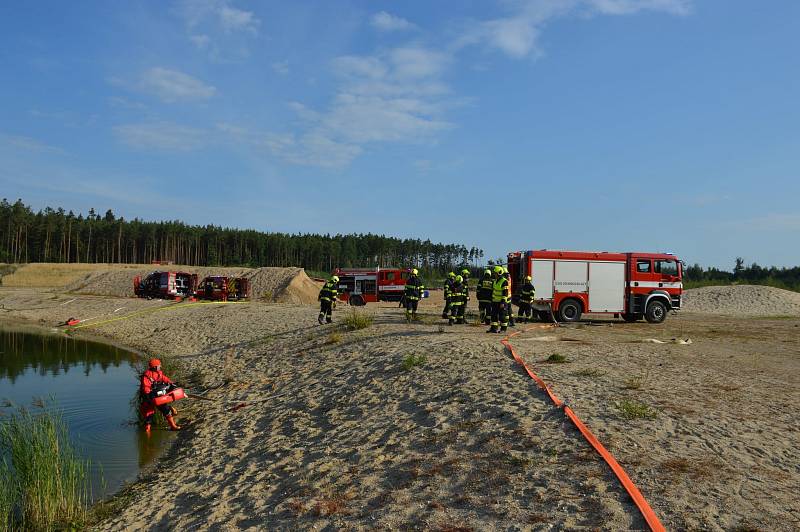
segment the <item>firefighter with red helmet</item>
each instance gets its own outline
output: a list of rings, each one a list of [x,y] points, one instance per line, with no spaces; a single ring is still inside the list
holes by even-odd
[[[419,300],[422,298],[424,290],[424,286],[418,275],[418,270],[414,267],[410,272],[410,277],[405,285],[404,297],[405,305],[405,316],[407,321],[416,320],[417,318],[417,311]]]
[[[148,361],[148,369],[142,374],[140,386],[140,393],[141,401],[139,409],[144,421],[145,431],[149,433],[155,412],[156,408],[161,412],[168,424],[171,430],[180,430],[181,427],[176,424],[174,417],[175,411],[169,404],[165,404],[156,406],[153,400],[157,397],[169,392],[177,386],[165,375],[161,369],[161,361],[155,358]]]
[[[338,288],[339,276],[333,275],[324,285],[320,291],[317,299],[320,301],[320,311],[318,317],[318,321],[320,324],[332,322],[332,311],[335,305],[336,299],[338,295]]]

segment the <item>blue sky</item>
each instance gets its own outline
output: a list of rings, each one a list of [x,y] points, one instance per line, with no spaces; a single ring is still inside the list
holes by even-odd
[[[800,265],[800,2],[789,0],[556,0],[258,2],[241,0],[186,0],[173,2],[4,2],[0,4],[0,196],[81,211],[111,209],[124,216],[290,232],[370,232],[479,246],[491,257],[530,248],[673,251],[687,261],[730,268],[736,255],[763,264]]]

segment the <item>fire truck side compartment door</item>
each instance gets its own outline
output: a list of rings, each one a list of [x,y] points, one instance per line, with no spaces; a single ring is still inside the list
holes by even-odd
[[[622,312],[624,308],[625,276],[625,262],[590,262],[589,267],[589,312]]]
[[[553,298],[553,280],[554,264],[552,260],[533,260],[531,263],[531,271],[532,280],[535,290],[535,299],[540,300],[549,300]]]
[[[587,292],[588,272],[588,265],[586,261],[571,261],[557,260],[555,263],[555,277],[554,290],[561,293],[568,292],[583,293]]]

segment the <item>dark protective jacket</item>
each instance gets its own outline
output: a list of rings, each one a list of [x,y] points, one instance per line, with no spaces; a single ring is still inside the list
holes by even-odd
[[[525,303],[531,303],[534,299],[535,295],[535,291],[534,287],[531,282],[526,282],[522,286],[520,292],[519,298],[520,302]]]
[[[478,301],[483,302],[491,302],[492,300],[493,281],[491,276],[484,275],[478,283],[477,289],[477,293],[476,293]]]
[[[509,282],[506,278],[501,276],[493,281],[492,302],[495,303],[506,303],[510,300],[509,291]]]
[[[444,298],[447,299],[447,298],[452,296],[452,288],[454,283],[454,279],[449,278],[445,280],[444,285]]]
[[[329,280],[325,284],[321,290],[318,296],[318,300],[327,301],[335,301],[338,294],[338,288],[335,282]]]
[[[158,383],[169,384],[173,384],[171,380],[161,371],[156,371],[149,369],[143,373],[141,380],[141,385],[140,390],[143,396],[148,398],[153,390],[153,385]]]
[[[466,304],[466,287],[465,283],[454,282],[452,291],[451,300],[451,304],[457,306]]]
[[[413,276],[408,279],[405,288],[404,297],[408,300],[417,300],[421,299],[423,293],[424,287],[422,282],[418,276]]]

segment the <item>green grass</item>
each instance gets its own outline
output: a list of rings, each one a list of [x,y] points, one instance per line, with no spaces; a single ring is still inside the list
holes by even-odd
[[[617,407],[621,414],[626,419],[652,419],[657,416],[657,412],[647,405],[634,400],[624,399],[617,404]]]
[[[555,353],[550,355],[546,360],[545,358],[545,362],[552,363],[565,363],[568,361],[566,356],[561,354],[560,354]]]
[[[328,344],[336,344],[341,342],[342,340],[342,335],[340,332],[336,331],[332,331],[328,336],[325,343]]]
[[[354,306],[350,312],[346,314],[343,320],[345,327],[351,330],[358,330],[370,327],[373,323],[373,317],[365,313],[358,311]]]
[[[594,368],[587,368],[576,371],[573,375],[581,377],[587,377],[594,378],[599,377],[605,375],[604,371]]]
[[[80,529],[86,521],[89,496],[88,462],[80,458],[68,440],[66,426],[60,414],[51,409],[32,412],[26,409],[20,409],[0,422],[0,517],[0,529],[20,530]]]
[[[414,355],[412,354],[405,357],[402,363],[402,368],[407,371],[415,367],[421,366],[425,364],[427,360],[424,355]]]

